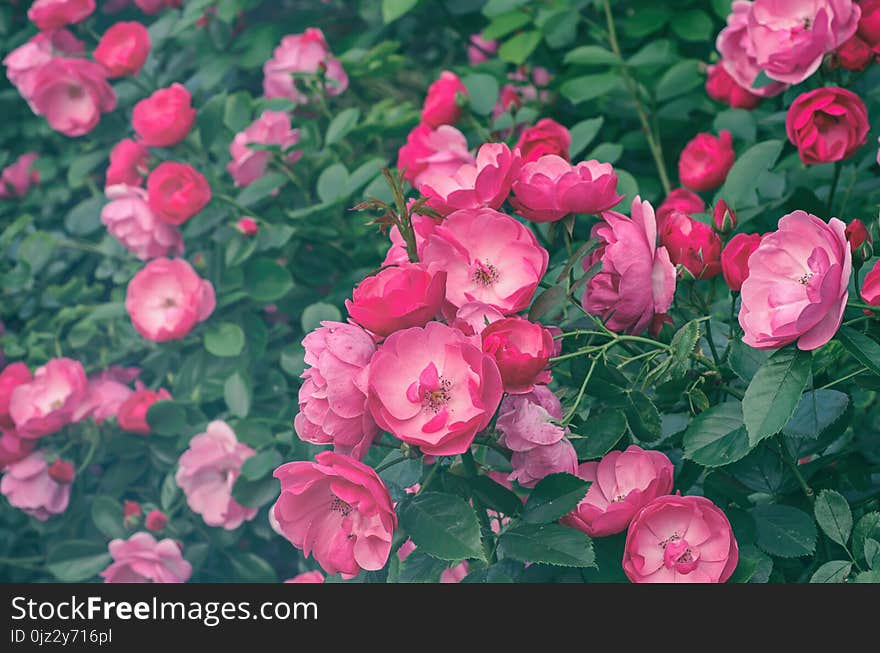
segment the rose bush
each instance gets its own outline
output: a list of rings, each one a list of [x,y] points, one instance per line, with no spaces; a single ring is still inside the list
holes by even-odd
[[[880,582],[880,259],[874,256],[880,188],[878,160],[880,13],[877,0],[461,1],[441,4],[416,0],[120,0],[18,0],[0,5],[0,84],[0,373],[0,580],[135,582]]]

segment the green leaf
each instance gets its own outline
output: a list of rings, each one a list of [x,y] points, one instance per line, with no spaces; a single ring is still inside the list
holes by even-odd
[[[862,516],[856,524],[853,530],[852,539],[852,552],[858,558],[867,559],[866,550],[866,543],[868,539],[880,540],[880,512],[869,512]]]
[[[537,483],[530,495],[523,509],[522,520],[527,523],[540,524],[554,522],[574,510],[587,493],[590,483],[573,475],[565,473],[555,473],[547,476]]]
[[[223,118],[225,111],[227,96],[225,92],[214,95],[199,110],[197,119],[201,142],[206,148],[212,147],[214,143],[220,141],[224,130],[224,123]]]
[[[236,580],[244,582],[274,583],[278,581],[277,574],[268,562],[262,558],[252,553],[236,553],[229,556],[233,576]]]
[[[240,327],[231,323],[226,322],[215,325],[212,325],[206,332],[204,336],[204,345],[206,350],[213,355],[220,357],[233,357],[237,356],[242,352],[245,342],[245,338],[244,333]]]
[[[91,503],[91,514],[92,520],[100,532],[107,537],[112,539],[125,537],[125,529],[123,525],[123,507],[116,499],[106,496],[96,496]]]
[[[256,454],[246,459],[242,465],[241,470],[241,476],[250,481],[255,481],[267,476],[283,463],[283,459],[280,453],[275,449],[267,449]]]
[[[593,45],[587,45],[575,48],[567,53],[564,58],[564,64],[589,65],[613,65],[621,63],[620,58],[612,52],[604,48]]]
[[[384,23],[388,24],[396,20],[414,8],[418,4],[418,0],[382,0],[381,10]]]
[[[308,333],[318,328],[323,321],[332,321],[337,322],[343,319],[339,310],[335,305],[322,302],[317,302],[304,309],[301,316],[301,324],[304,333]]]
[[[298,377],[304,372],[305,368],[304,356],[305,354],[304,348],[299,343],[294,343],[281,350],[280,361],[281,367],[284,372],[293,377]]]
[[[764,504],[750,510],[755,522],[757,534],[757,543],[763,550],[772,555],[785,558],[792,558],[810,555],[814,552],[817,536],[817,531],[812,517],[801,510],[786,505]]]
[[[529,15],[522,11],[515,10],[497,16],[481,32],[483,38],[487,40],[494,40],[502,38],[514,31],[530,23],[531,19]]]
[[[874,374],[880,375],[880,345],[869,337],[850,327],[842,326],[837,333],[836,337],[851,355]]]
[[[268,258],[258,258],[247,261],[244,272],[244,289],[252,299],[263,304],[277,301],[286,295],[293,287],[293,280],[290,272],[275,261]]]
[[[241,476],[239,476],[234,485],[232,491],[233,498],[242,505],[253,508],[260,508],[275,499],[279,496],[279,484],[277,480],[271,476],[267,476],[255,481],[251,481]]]
[[[804,393],[793,416],[783,430],[783,434],[789,437],[816,439],[837,422],[846,413],[849,403],[849,397],[845,393],[828,389],[820,389]]]
[[[571,137],[571,144],[569,150],[569,154],[572,159],[585,150],[595,138],[598,134],[604,123],[604,117],[599,117],[585,120],[578,123],[573,126],[570,131]]]
[[[741,379],[746,382],[750,382],[761,366],[765,364],[772,353],[766,350],[758,350],[747,345],[740,340],[734,340],[731,346],[729,361],[730,366],[734,373]]]
[[[815,502],[814,509],[816,520],[820,527],[831,540],[845,547],[853,528],[853,519],[851,510],[847,501],[842,495],[835,491],[826,489],[821,491]]]
[[[695,350],[701,334],[700,323],[696,320],[692,320],[680,328],[674,335],[670,344],[672,352],[673,378],[679,378],[685,374],[690,367],[690,358]]]
[[[160,505],[163,510],[167,511],[172,507],[180,492],[180,489],[176,482],[175,476],[175,472],[171,470],[165,477],[162,484],[160,492]]]
[[[743,208],[758,206],[758,200],[755,181],[774,166],[781,153],[784,144],[782,140],[769,140],[754,145],[739,156],[729,172],[724,184],[715,196],[715,204],[722,197],[735,209],[739,210]]]
[[[810,377],[812,355],[793,346],[774,353],[755,375],[746,390],[742,405],[750,446],[754,447],[761,441],[776,434],[784,428],[796,410]]]
[[[518,8],[528,3],[530,0],[488,0],[482,9],[482,13],[489,18],[494,18]]]
[[[644,442],[650,442],[659,439],[662,434],[662,425],[660,415],[652,401],[643,393],[639,391],[633,391],[628,393],[626,405],[624,409],[628,425],[633,436]]]
[[[852,570],[852,563],[848,561],[836,560],[825,563],[816,570],[810,579],[809,583],[843,583]]]
[[[284,174],[277,172],[269,172],[244,188],[236,198],[236,202],[241,205],[247,207],[253,206],[263,199],[269,196],[286,183],[288,179]]]
[[[184,407],[180,404],[176,403],[172,400],[162,400],[156,402],[149,407],[146,416],[147,421],[150,426],[152,432],[158,435],[169,436],[180,436],[187,425],[187,419]]]
[[[595,415],[591,415],[583,425],[579,426],[577,430],[580,437],[571,439],[580,460],[587,460],[602,457],[612,449],[626,433],[627,429],[626,417],[622,410],[611,410]]]
[[[575,104],[586,102],[606,94],[619,86],[620,82],[620,76],[614,73],[601,73],[582,76],[564,82],[560,88],[562,95]]]
[[[331,145],[337,143],[342,139],[356,126],[360,116],[360,110],[354,107],[342,111],[335,116],[328,126],[325,138],[325,145]]]
[[[516,494],[488,476],[480,475],[468,479],[468,484],[474,498],[478,500],[484,507],[494,510],[508,516],[512,516],[518,513],[522,508],[522,503]]]
[[[566,298],[566,291],[563,286],[557,285],[546,289],[539,294],[530,308],[528,316],[530,320],[536,321],[545,316],[550,315],[560,307]]]
[[[637,52],[628,59],[627,65],[631,67],[652,66],[664,66],[672,63],[676,58],[673,43],[666,39],[653,40]]]
[[[246,417],[250,411],[251,401],[251,392],[250,383],[240,372],[236,372],[227,378],[224,384],[224,398],[228,408],[233,415],[240,417]]]
[[[56,245],[56,241],[48,232],[38,231],[27,236],[18,248],[17,259],[27,261],[32,275],[36,276],[52,258],[54,254]]]
[[[537,30],[533,30],[518,34],[501,45],[498,51],[498,57],[502,60],[517,65],[523,64],[533,52],[540,42],[542,38],[541,32]]]
[[[472,507],[462,499],[454,495],[436,492],[427,492],[403,503],[399,510],[400,525],[422,551],[442,560],[458,561],[471,558],[484,559],[485,555],[481,542],[480,527],[475,513]]]
[[[107,201],[104,196],[96,196],[83,201],[75,206],[67,215],[64,222],[65,230],[69,233],[76,236],[83,236],[93,233],[102,227],[100,216],[102,208]]]
[[[470,107],[476,114],[487,115],[491,113],[497,101],[499,93],[499,84],[496,78],[492,75],[481,73],[473,73],[463,78],[462,82],[467,89],[470,103]]]
[[[56,579],[62,582],[80,582],[91,579],[108,566],[112,560],[105,543],[85,540],[69,540],[58,545],[49,552],[46,563],[47,570],[54,575]]]
[[[702,85],[704,78],[700,71],[701,62],[694,59],[687,59],[679,62],[670,67],[662,76],[657,84],[655,94],[658,101],[663,102],[682,95]]]
[[[742,404],[736,400],[714,406],[696,417],[688,427],[683,436],[684,456],[705,467],[720,467],[736,461],[744,457],[750,450],[749,440],[743,420]]]
[[[441,575],[448,567],[448,561],[442,561],[416,549],[407,556],[404,561],[399,563],[399,571],[397,582],[404,583],[438,583]]]
[[[589,537],[577,530],[557,524],[534,525],[530,524],[521,524],[500,536],[498,549],[501,556],[526,563],[537,563],[569,567],[595,567],[595,558],[592,543]]]
[[[224,109],[224,117],[223,122],[229,130],[236,133],[244,130],[248,125],[250,121],[252,102],[250,95],[246,92],[238,92],[227,98]]]
[[[335,163],[322,171],[317,182],[317,193],[322,202],[329,203],[347,196],[349,175],[345,166],[340,163]]]
[[[84,184],[86,179],[91,176],[95,168],[103,164],[107,161],[107,155],[105,151],[101,150],[80,155],[73,161],[68,170],[67,177],[68,185],[72,188],[78,188]]]
[[[880,570],[880,542],[872,538],[865,539],[864,550],[864,557],[867,563],[870,568]]]
[[[677,13],[674,20],[671,23],[672,30],[681,38],[686,41],[697,42],[706,42],[710,40],[715,30],[713,22],[710,16],[705,12],[699,9],[693,9],[686,11]]]

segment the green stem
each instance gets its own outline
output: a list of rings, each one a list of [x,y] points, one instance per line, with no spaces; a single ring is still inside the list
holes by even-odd
[[[829,218],[832,214],[833,202],[839,182],[842,168],[842,161],[837,161],[834,165],[834,170],[826,208],[826,213]]]
[[[468,477],[472,478],[476,478],[478,474],[477,466],[470,448],[460,455],[461,457],[464,469]],[[486,533],[492,533],[490,520],[485,508],[475,495],[472,500],[479,520],[483,528]],[[490,563],[497,563],[497,557],[494,546],[489,552]]]
[[[815,503],[815,492],[809,485],[798,468],[797,462],[792,458],[785,447],[784,440],[777,443],[780,456],[793,473],[802,489],[805,496],[811,503]]]
[[[400,458],[384,463],[375,468],[375,471],[377,474],[393,466],[410,459],[406,456],[401,456]]]
[[[593,374],[599,359],[598,355],[593,360],[586,376],[579,390],[578,394],[574,403],[562,420],[562,425],[567,425],[575,415],[585,393],[586,388]]]
[[[880,312],[880,306],[876,306],[869,304],[858,302],[847,302],[847,307],[873,311],[874,312]]]
[[[421,484],[419,489],[416,493],[416,497],[426,490],[437,474],[441,466],[439,462],[440,461],[436,461]]]
[[[714,340],[713,334],[711,326],[711,320],[707,319],[705,322],[706,326],[706,339],[709,345],[712,355],[714,361],[716,366],[721,364],[721,360],[718,353]]]
[[[861,374],[862,374],[871,370],[864,367],[839,379],[833,381],[823,386],[818,389],[827,389]]]

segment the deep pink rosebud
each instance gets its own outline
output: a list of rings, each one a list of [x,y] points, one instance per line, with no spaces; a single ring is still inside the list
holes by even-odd
[[[862,0],[858,3],[861,13],[857,29],[857,34],[873,48],[877,47],[880,43],[880,0]]]
[[[252,236],[257,234],[259,230],[258,224],[254,218],[248,217],[242,217],[236,224],[237,229],[243,234],[247,236]]]
[[[132,115],[132,125],[144,145],[151,147],[169,147],[180,143],[189,133],[194,123],[196,114],[189,91],[179,83],[174,83],[169,87],[158,90],[135,105]]]
[[[571,136],[568,128],[549,118],[540,119],[535,125],[523,130],[515,147],[519,149],[524,163],[535,161],[546,155],[555,155],[569,161],[569,149],[571,145]]]
[[[724,279],[730,289],[735,292],[740,292],[743,283],[750,273],[748,263],[750,255],[759,247],[762,235],[741,233],[734,236],[727,244],[721,254],[721,263]]]
[[[686,145],[680,156],[678,164],[679,177],[683,185],[695,191],[703,191],[715,189],[723,183],[735,161],[735,153],[732,146],[732,137],[729,131],[722,130],[717,138],[710,133],[700,133]]]
[[[865,142],[870,128],[866,106],[859,96],[847,89],[836,87],[821,87],[800,95],[789,108],[786,119],[786,131],[790,142],[796,146],[802,161],[806,166],[849,159]]]
[[[6,167],[0,174],[0,199],[23,198],[32,186],[40,182],[39,172],[33,167],[39,155],[35,152],[29,152],[18,157],[14,163]]]
[[[437,80],[429,86],[423,107],[421,117],[423,123],[435,128],[444,124],[455,124],[460,117],[461,109],[458,103],[458,95],[467,96],[468,91],[457,75],[449,71],[444,71]]]
[[[154,509],[146,515],[144,524],[147,529],[153,532],[161,532],[167,524],[167,516],[161,511],[157,509]]]
[[[838,65],[842,68],[852,71],[862,71],[873,61],[876,55],[870,45],[857,36],[854,36],[841,45],[834,54],[832,61],[834,65]]]
[[[493,356],[498,366],[505,392],[513,394],[522,394],[531,392],[536,384],[545,384],[550,381],[550,373],[546,369],[554,349],[554,340],[550,332],[541,325],[519,317],[510,317],[494,322],[481,331],[483,351]]]
[[[150,52],[151,44],[148,30],[138,21],[116,23],[107,30],[101,39],[93,54],[95,60],[106,68],[110,77],[120,77],[130,75],[136,75],[144,64]]]
[[[880,307],[880,261],[877,261],[871,270],[865,275],[861,289],[861,297],[868,305]],[[865,315],[877,316],[877,312],[865,309]]]
[[[172,399],[170,393],[162,387],[157,392],[139,386],[120,406],[117,415],[117,422],[120,428],[125,431],[142,435],[149,435],[152,431],[146,418],[149,408],[158,401]]]
[[[52,463],[48,468],[47,473],[52,480],[61,485],[68,485],[73,482],[75,475],[75,470],[73,465],[71,462],[59,459]]]
[[[732,78],[722,64],[707,66],[706,92],[710,97],[731,107],[751,110],[759,105],[762,98],[743,87]]]
[[[870,257],[870,253],[872,249],[872,240],[869,231],[862,221],[858,219],[853,219],[846,227],[845,234],[851,250],[854,256],[861,249],[867,249],[868,256],[863,256],[860,260],[864,260]]]
[[[689,215],[700,214],[705,212],[706,208],[705,203],[701,197],[695,193],[685,188],[673,189],[656,210],[656,219],[658,228],[662,228],[662,225],[667,215],[674,211],[680,211]]]
[[[694,279],[708,279],[718,275],[721,271],[721,261],[722,243],[717,233],[707,224],[700,222],[681,212],[674,211],[665,218],[659,234],[660,243],[665,247],[673,264],[683,266]]]
[[[731,232],[737,226],[737,217],[735,212],[727,203],[724,199],[720,199],[713,209],[713,224],[717,232],[724,234]]]
[[[149,150],[143,144],[130,139],[124,139],[115,145],[110,154],[110,163],[106,175],[105,186],[125,185],[137,187],[141,185],[143,178],[148,173],[149,163]]]
[[[138,517],[142,515],[142,508],[138,502],[130,500],[125,500],[123,504],[123,523],[127,528],[135,521],[135,517]]]

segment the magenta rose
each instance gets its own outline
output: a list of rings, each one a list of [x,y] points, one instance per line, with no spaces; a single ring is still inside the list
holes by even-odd
[[[6,497],[10,504],[41,521],[45,521],[53,515],[64,513],[68,506],[72,477],[69,473],[72,469],[63,465],[55,468],[54,472],[50,471],[52,467],[45,458],[42,452],[36,451],[21,459],[8,465],[0,481],[0,492]]]
[[[9,412],[9,408],[11,396],[14,389],[21,385],[32,382],[33,377],[27,365],[22,362],[16,362],[5,366],[0,374],[0,428],[7,429],[13,429],[15,425]]]
[[[421,119],[423,123],[435,128],[444,124],[455,124],[460,116],[461,109],[458,103],[458,95],[467,96],[468,91],[457,75],[449,71],[443,71],[438,79],[429,86],[421,114]]]
[[[112,148],[110,155],[110,163],[106,175],[105,187],[120,185],[139,187],[148,171],[149,163],[149,150],[143,144],[130,139],[123,139]]]
[[[171,255],[182,255],[184,250],[183,240],[178,228],[159,219],[147,203],[147,192],[140,188],[121,185],[108,187],[105,192],[111,201],[102,208],[101,220],[111,235],[115,238],[128,250],[143,261]]]
[[[720,238],[710,225],[695,220],[686,214],[678,211],[672,211],[664,220],[659,232],[659,241],[666,249],[673,264],[683,266],[693,279],[709,279],[719,274],[722,269],[720,259],[722,251],[722,243]]]
[[[138,382],[138,386],[117,409],[117,423],[123,431],[145,435],[151,434],[151,429],[146,417],[150,407],[158,401],[171,400],[172,396],[164,387],[156,391],[145,388]]]
[[[731,291],[737,292],[741,290],[743,283],[749,274],[749,259],[752,253],[757,249],[761,242],[761,235],[740,233],[731,238],[721,253],[721,262],[722,272],[726,283]]]
[[[169,147],[180,143],[190,132],[195,121],[196,114],[189,91],[181,84],[175,83],[168,87],[158,90],[135,105],[132,114],[132,126],[144,145],[151,147]]]
[[[705,203],[701,197],[695,193],[685,188],[673,189],[656,210],[656,220],[658,229],[662,229],[663,222],[668,215],[674,211],[680,211],[689,215],[700,214],[706,211]]]
[[[547,384],[551,377],[546,368],[554,351],[554,342],[552,334],[541,325],[519,317],[511,317],[498,320],[487,326],[481,332],[483,351],[493,356],[498,366],[505,392],[513,394],[522,394],[531,392],[536,384]]]
[[[37,369],[32,380],[15,387],[9,399],[9,414],[15,425],[16,434],[20,437],[34,439],[55,433],[72,421],[74,412],[85,397],[87,384],[87,379],[81,362],[66,358],[56,358],[49,361],[43,366]]]
[[[32,186],[40,182],[39,172],[33,167],[39,155],[35,152],[29,152],[18,157],[14,163],[6,167],[0,174],[0,199],[23,198]]]
[[[36,114],[44,116],[53,129],[68,136],[81,136],[91,131],[98,124],[101,115],[116,108],[116,95],[107,81],[105,69],[100,65],[84,59],[55,57],[39,69],[34,78],[33,94],[29,99]]]
[[[289,115],[283,112],[266,110],[259,118],[241,132],[237,133],[229,148],[232,159],[226,168],[238,186],[249,185],[264,175],[273,154],[269,151],[251,149],[248,144],[277,145],[283,153],[287,151],[299,142],[299,129],[292,129]],[[288,162],[294,162],[301,157],[301,153],[294,151],[283,155]]]
[[[732,137],[729,131],[720,131],[718,138],[708,133],[700,133],[689,142],[682,151],[678,163],[679,178],[684,186],[695,191],[702,191],[711,190],[720,186],[725,180],[735,161],[735,153],[732,146]]]
[[[760,103],[762,98],[741,85],[731,77],[722,64],[707,66],[706,90],[708,95],[715,100],[728,105],[733,108],[738,108],[750,110],[756,108]]]
[[[109,544],[109,552],[113,561],[100,575],[106,583],[183,583],[190,579],[192,572],[191,564],[183,558],[180,548],[174,540],[167,538],[157,542],[153,536],[145,532],[137,532],[126,540],[114,539]]]
[[[188,164],[166,161],[161,163],[152,171],[147,179],[147,200],[156,217],[170,225],[180,226],[203,209],[211,201],[211,188],[204,176]]]
[[[408,134],[406,144],[401,147],[398,154],[397,167],[403,174],[404,178],[410,181],[414,187],[418,187],[431,176],[451,176],[463,165],[475,163],[475,159],[469,152],[465,136],[453,126],[444,124],[434,128],[422,122]]]
[[[295,74],[306,74],[321,75],[325,93],[330,96],[338,95],[348,87],[348,77],[340,62],[330,52],[322,30],[315,28],[308,28],[302,34],[286,35],[275,49],[272,56],[263,66],[264,79],[263,84],[265,98],[287,98],[298,104],[305,104],[310,101],[301,79],[296,79]]]
[[[28,18],[42,31],[52,30],[71,24],[80,22],[92,14],[95,10],[95,0],[35,0],[28,11]]]
[[[564,126],[550,118],[543,118],[534,125],[523,130],[514,148],[519,150],[524,163],[535,161],[546,155],[555,155],[567,161],[569,160],[569,149],[571,145],[571,136],[569,130]]]
[[[110,77],[120,77],[130,75],[136,75],[144,64],[150,52],[151,44],[148,30],[138,21],[116,23],[105,32],[93,54],[95,60],[106,68]]]
[[[869,130],[868,115],[864,102],[854,93],[846,89],[837,87],[823,87],[801,94],[790,106],[786,119],[786,131],[790,142],[796,146],[802,161],[806,166],[843,160],[853,155],[860,146],[866,143]]]

